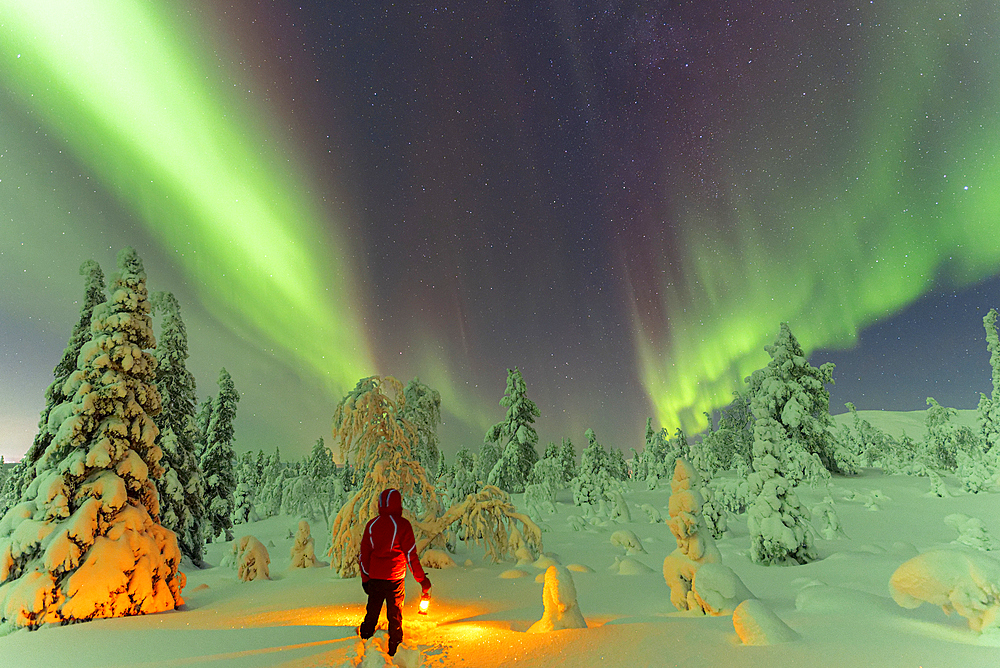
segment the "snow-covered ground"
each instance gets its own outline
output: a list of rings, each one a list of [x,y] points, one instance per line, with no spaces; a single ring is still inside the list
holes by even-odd
[[[290,666],[463,666],[468,668],[574,666],[609,668],[647,666],[745,666],[872,667],[990,666],[1000,664],[1000,648],[969,629],[966,620],[926,604],[916,609],[899,608],[888,591],[889,577],[906,559],[931,548],[950,546],[958,534],[943,519],[954,512],[980,518],[991,535],[1000,536],[1000,494],[963,494],[954,478],[944,477],[954,497],[928,496],[928,478],[885,475],[869,468],[856,478],[835,478],[829,488],[803,490],[807,507],[832,496],[847,537],[816,542],[821,559],[805,566],[768,568],[750,563],[745,517],[730,518],[730,531],[718,543],[725,564],[738,574],[750,591],[798,634],[799,640],[770,646],[742,646],[729,617],[695,617],[674,611],[661,571],[662,559],[677,546],[665,523],[652,523],[639,506],[649,503],[666,518],[669,480],[653,491],[635,482],[628,499],[633,521],[590,524],[585,531],[574,531],[568,517],[581,514],[566,491],[545,524],[545,551],[563,564],[589,567],[572,571],[579,605],[588,627],[541,634],[525,633],[543,615],[541,567],[485,563],[480,549],[459,547],[454,568],[430,571],[434,597],[427,617],[415,614],[419,587],[408,578],[404,643],[393,662],[384,653],[384,631],[364,645],[353,631],[363,615],[364,597],[358,579],[340,580],[329,568],[289,569],[290,551],[299,518],[280,517],[237,527],[237,537],[252,534],[269,548],[272,581],[240,582],[233,567],[222,564],[232,544],[209,545],[207,570],[186,568],[185,606],[174,612],[19,632],[0,638],[0,663],[5,666]],[[628,557],[650,570],[625,576],[609,569],[626,553],[610,541],[613,531],[627,527],[641,538],[646,553]],[[922,414],[861,414],[890,433],[897,422],[913,438],[922,438]],[[329,546],[324,527],[313,525],[319,555]]]

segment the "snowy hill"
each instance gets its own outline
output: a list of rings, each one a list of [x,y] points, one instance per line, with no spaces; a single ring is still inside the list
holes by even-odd
[[[876,410],[857,410],[859,416],[884,432],[898,439],[904,434],[917,441],[924,437],[926,410],[899,412]],[[958,410],[952,424],[978,429],[977,416],[977,410]],[[853,421],[851,414],[847,412],[832,416],[838,429],[843,424],[851,425]]]
[[[965,620],[928,604],[912,610],[898,606],[888,592],[888,577],[907,559],[931,548],[951,546],[957,535],[943,520],[953,512],[981,518],[988,532],[1000,537],[1000,495],[962,493],[953,477],[944,478],[952,497],[928,496],[928,478],[886,475],[870,468],[855,478],[835,478],[828,487],[801,491],[809,508],[831,496],[846,535],[836,540],[816,540],[820,560],[804,566],[768,568],[751,563],[745,517],[730,517],[730,530],[718,543],[725,564],[735,571],[752,593],[801,637],[793,642],[763,647],[743,646],[735,634],[731,617],[694,617],[674,610],[660,567],[676,544],[665,523],[652,523],[640,506],[649,504],[667,517],[668,480],[653,492],[636,482],[628,495],[632,521],[618,523],[600,517],[581,522],[568,492],[561,492],[556,513],[547,517],[544,536],[546,553],[572,570],[579,604],[588,627],[537,634],[525,632],[543,614],[541,567],[486,563],[480,550],[459,544],[454,568],[428,571],[434,584],[432,610],[425,618],[414,614],[419,587],[409,578],[404,643],[392,665],[384,653],[384,631],[364,645],[353,631],[363,615],[364,597],[357,579],[341,580],[328,568],[288,570],[290,549],[299,518],[281,517],[236,527],[236,537],[252,534],[268,547],[273,581],[242,583],[224,562],[231,543],[208,545],[209,569],[186,568],[185,606],[176,611],[143,617],[104,620],[32,632],[20,631],[0,639],[2,663],[26,667],[64,665],[77,667],[210,665],[215,666],[462,666],[466,668],[576,666],[611,668],[642,666],[810,666],[814,668],[996,665],[1000,650],[968,627]],[[624,549],[611,543],[612,532],[625,528],[635,532],[645,549],[623,568]],[[876,424],[890,431],[892,424],[916,435],[913,417],[886,415]],[[313,525],[318,555],[329,546],[324,527]]]

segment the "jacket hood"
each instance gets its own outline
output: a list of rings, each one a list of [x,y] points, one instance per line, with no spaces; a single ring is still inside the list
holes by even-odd
[[[379,495],[378,508],[379,515],[400,515],[402,511],[401,493],[398,490],[391,488],[385,490]]]

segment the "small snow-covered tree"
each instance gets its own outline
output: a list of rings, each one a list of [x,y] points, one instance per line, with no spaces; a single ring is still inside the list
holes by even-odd
[[[406,400],[402,385],[396,378],[373,376],[359,381],[356,387],[336,407],[333,422],[333,437],[340,442],[341,457],[346,461],[353,461],[357,470],[365,473],[360,486],[340,510],[332,522],[331,566],[342,577],[352,577],[357,574],[357,558],[362,531],[366,523],[377,515],[377,497],[386,488],[397,488],[405,500],[415,493],[419,494],[427,517],[438,517],[439,507],[436,492],[423,467],[413,454],[412,448],[417,439],[416,428],[401,415]],[[404,507],[404,515],[414,522],[413,514]]]
[[[222,533],[227,541],[232,541],[232,515],[234,503],[233,497],[236,485],[234,469],[235,460],[234,445],[234,424],[239,397],[230,374],[223,368],[218,379],[219,393],[212,403],[211,416],[206,435],[206,447],[201,459],[201,466],[205,479],[207,537],[212,541]]]
[[[419,378],[413,378],[404,389],[405,403],[401,412],[401,417],[409,421],[416,430],[417,439],[414,449],[414,454],[427,472],[437,472],[440,454],[437,428],[441,421],[441,397],[439,392],[420,382]]]
[[[559,451],[559,457],[562,464],[563,480],[564,484],[568,484],[577,475],[576,452],[570,438],[564,436]]]
[[[481,446],[479,454],[475,459],[472,473],[475,480],[482,483],[486,483],[493,468],[500,457],[500,450],[496,443],[489,441],[485,441]]]
[[[462,500],[467,496],[475,492],[479,487],[473,473],[475,462],[474,458],[468,449],[464,447],[455,454],[455,462],[451,469],[451,478],[446,493],[448,503],[454,503]]]
[[[528,475],[532,467],[538,459],[537,449],[538,435],[532,424],[535,418],[540,416],[540,412],[535,403],[526,396],[526,385],[519,370],[516,366],[513,370],[509,370],[505,395],[499,404],[509,409],[504,421],[496,424],[486,433],[485,442],[493,442],[502,445],[499,459],[490,471],[487,483],[513,493],[523,492]]]
[[[989,397],[981,393],[977,416],[983,438],[985,442],[985,450],[992,450],[1000,441],[1000,339],[997,332],[997,324],[998,313],[996,309],[991,309],[983,320],[986,333],[987,347],[990,354],[990,360],[992,384],[992,391]]]
[[[677,542],[677,548],[663,560],[663,575],[671,591],[671,603],[679,610],[703,610],[692,592],[692,585],[697,571],[702,564],[722,562],[721,555],[706,527],[701,514],[702,498],[699,492],[701,484],[696,470],[685,460],[677,458],[671,486],[671,494],[668,506],[670,518],[668,525]]]
[[[170,610],[181,604],[184,575],[178,571],[181,558],[175,534],[159,524],[159,501],[154,479],[163,474],[154,416],[160,411],[160,396],[153,382],[157,361],[147,350],[155,346],[143,265],[133,248],[124,248],[118,255],[118,269],[108,301],[94,308],[90,340],[81,347],[76,367],[63,388],[71,403],[54,436],[36,463],[36,475],[19,502],[0,519],[0,632],[55,623],[61,624]]]
[[[35,464],[45,451],[69,408],[72,398],[64,390],[66,381],[76,369],[81,348],[92,337],[91,322],[94,308],[105,301],[105,281],[103,273],[98,263],[88,259],[81,266],[79,272],[85,279],[85,288],[79,318],[72,331],[62,357],[53,371],[53,380],[45,392],[45,404],[40,416],[37,434],[25,455],[0,487],[0,516],[16,503],[35,476]],[[53,415],[53,410],[63,407]]]

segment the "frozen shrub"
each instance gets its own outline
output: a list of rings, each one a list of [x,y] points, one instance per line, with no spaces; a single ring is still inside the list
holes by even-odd
[[[959,535],[955,543],[983,551],[992,551],[998,548],[997,542],[987,530],[980,519],[958,513],[947,515],[944,519],[945,524],[957,531]]]

